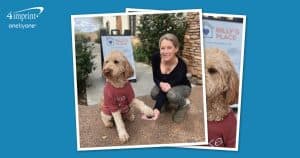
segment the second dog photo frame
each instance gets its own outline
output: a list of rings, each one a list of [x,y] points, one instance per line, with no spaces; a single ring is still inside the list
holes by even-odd
[[[206,93],[208,125],[208,144],[205,146],[190,146],[187,148],[202,149],[227,150],[238,151],[238,147],[240,128],[241,104],[243,73],[244,49],[245,45],[246,19],[245,15],[222,14],[210,13],[203,13],[203,27],[205,66]],[[126,8],[125,12],[156,11],[154,10],[130,8]],[[225,87],[225,93],[222,91]]]

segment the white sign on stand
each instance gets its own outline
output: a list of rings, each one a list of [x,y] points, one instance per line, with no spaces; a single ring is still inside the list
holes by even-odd
[[[207,19],[203,19],[203,23],[204,27],[203,26],[204,47],[207,48],[212,47],[216,47],[222,49],[228,53],[234,64],[237,73],[241,72],[240,71],[240,67],[241,57],[243,38],[242,40],[243,34],[243,23],[238,22],[226,21],[215,20]]]

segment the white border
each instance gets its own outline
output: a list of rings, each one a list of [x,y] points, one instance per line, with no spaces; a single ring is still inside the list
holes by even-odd
[[[246,15],[225,14],[210,13],[204,13],[201,15],[206,16],[212,16],[225,17],[242,18],[243,20],[243,26],[242,43],[241,52],[240,71],[239,69],[240,73],[239,92],[238,105],[237,122],[236,147],[234,148],[217,147],[205,146],[185,146],[185,148],[201,149],[220,150],[234,151],[238,151],[239,145],[240,124],[241,106],[242,89],[243,75],[244,56],[245,41],[246,25]],[[151,11],[156,11],[158,10],[143,9],[127,8],[126,7],[125,12],[139,12],[144,11],[142,12],[148,11],[153,12]],[[204,42],[202,38],[203,43],[204,45]],[[202,37],[203,39],[203,35],[202,33]]]
[[[143,148],[148,147],[176,147],[192,145],[204,145],[208,143],[207,125],[207,121],[206,98],[205,83],[205,79],[203,82],[203,101],[204,119],[205,137],[205,141],[203,142],[189,143],[182,143],[164,144],[142,145],[119,146],[103,147],[99,147],[81,148],[80,145],[79,123],[78,106],[77,85],[76,61],[75,36],[75,18],[84,17],[89,17],[110,16],[126,16],[131,15],[156,14],[179,13],[198,12],[200,17],[202,17],[202,10],[200,9],[190,9],[186,10],[176,10],[162,11],[148,12],[150,11],[144,12],[122,13],[114,13],[92,14],[71,15],[71,22],[72,38],[73,60],[73,65],[74,83],[75,107],[76,121],[77,143],[77,150],[79,151],[96,150],[117,149]],[[201,55],[203,58],[204,55],[203,50],[204,52],[203,45],[203,36],[202,36],[201,37]],[[202,18],[200,18],[200,27],[201,35],[202,35],[202,23]],[[201,62],[203,70],[204,68],[204,60],[202,59]],[[202,73],[202,77],[204,78],[206,74]]]

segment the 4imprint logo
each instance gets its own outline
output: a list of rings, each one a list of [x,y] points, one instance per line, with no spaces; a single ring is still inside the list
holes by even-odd
[[[8,28],[11,29],[33,29],[37,27],[37,20],[41,15],[44,11],[44,7],[40,6],[36,7],[33,7],[19,10],[15,11],[10,11],[6,16],[7,19],[10,20],[11,23],[8,24]]]

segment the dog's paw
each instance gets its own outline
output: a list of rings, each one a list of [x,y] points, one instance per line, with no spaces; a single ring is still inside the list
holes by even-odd
[[[114,125],[112,121],[107,121],[109,122],[104,123],[105,127],[110,128],[112,128]]]
[[[135,115],[133,114],[131,114],[126,118],[130,121],[134,121],[135,119]]]
[[[145,105],[142,110],[142,113],[146,115],[147,116],[154,116],[154,112],[152,108],[151,108],[146,105]]]
[[[122,143],[126,143],[124,142],[128,141],[129,137],[128,133],[126,131],[123,131],[119,132],[119,139]]]

